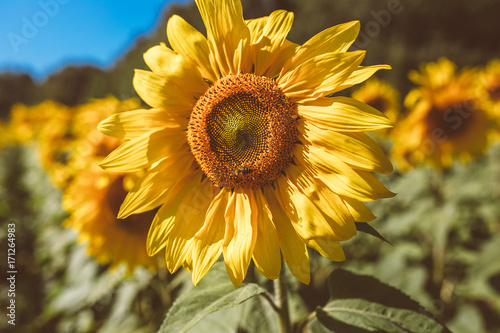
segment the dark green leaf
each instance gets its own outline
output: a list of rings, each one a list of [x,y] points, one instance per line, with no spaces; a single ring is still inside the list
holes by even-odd
[[[323,309],[319,308],[316,312],[319,321],[328,328],[338,332],[366,333],[367,332],[386,332],[395,333],[404,332],[419,333],[423,332],[432,333],[448,332],[444,326],[425,314],[410,310],[387,307],[378,303],[374,303],[361,299],[344,299],[331,301]]]
[[[359,275],[342,269],[337,269],[330,275],[329,284],[332,300],[323,308],[318,308],[316,312],[318,320],[325,326],[335,332],[351,332],[355,333],[378,332],[451,332],[415,301],[399,290],[383,283],[372,277]]]
[[[168,312],[164,321],[158,333],[168,333],[173,332],[180,333],[185,332],[206,316],[211,313],[224,309],[236,306],[252,297],[265,292],[266,290],[255,284],[249,284],[243,285],[238,288],[234,287],[227,275],[223,265],[217,263],[202,280],[199,284],[180,296]]]
[[[373,236],[381,240],[386,242],[391,245],[393,245],[385,238],[375,229],[369,224],[365,222],[355,222],[355,224],[357,231],[363,232]]]

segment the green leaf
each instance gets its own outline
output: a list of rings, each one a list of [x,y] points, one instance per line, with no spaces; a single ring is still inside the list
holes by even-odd
[[[318,319],[324,326],[336,332],[378,332],[404,332],[419,333],[424,332],[433,333],[448,332],[445,328],[433,319],[419,312],[404,309],[392,308],[387,307],[378,303],[374,303],[361,299],[345,299],[331,301],[323,309],[319,308],[316,311]]]
[[[341,269],[336,269],[329,277],[331,300],[325,307],[316,309],[317,317],[320,323],[334,332],[351,332],[355,333],[376,332],[451,332],[415,301],[399,290],[383,283],[373,277],[360,275]]]
[[[223,264],[220,263],[215,265],[205,277],[201,280],[199,284],[183,294],[179,297],[168,312],[163,323],[158,332],[163,333],[176,332],[180,333],[185,332],[206,316],[211,313],[224,309],[233,307],[238,305],[252,297],[267,292],[261,287],[252,283],[240,286],[239,288],[234,287],[228,277]]]
[[[393,245],[385,238],[375,229],[369,224],[365,222],[355,222],[356,229],[361,232],[366,233],[375,237],[381,240],[386,242],[391,245]]]

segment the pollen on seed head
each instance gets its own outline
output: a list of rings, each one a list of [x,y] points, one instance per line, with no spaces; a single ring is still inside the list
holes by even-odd
[[[275,180],[291,161],[293,148],[298,134],[296,123],[297,116],[296,107],[271,79],[250,74],[227,75],[214,83],[198,101],[193,110],[188,127],[188,140],[191,150],[201,169],[217,187],[260,187]]]

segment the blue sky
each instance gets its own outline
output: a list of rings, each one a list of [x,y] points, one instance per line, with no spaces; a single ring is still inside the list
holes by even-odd
[[[128,48],[137,36],[151,32],[158,23],[162,12],[172,3],[184,3],[191,0],[25,0],[0,1],[0,72],[11,71],[26,71],[39,80],[47,77],[50,73],[70,64],[93,64],[103,68],[111,66]]]

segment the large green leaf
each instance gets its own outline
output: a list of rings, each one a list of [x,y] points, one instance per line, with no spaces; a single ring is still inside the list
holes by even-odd
[[[350,332],[354,333],[377,332],[450,332],[445,326],[438,321],[415,301],[399,290],[383,283],[373,277],[360,275],[341,269],[336,269],[329,278],[329,284],[331,296],[331,300],[324,308],[317,308],[316,312],[317,318],[322,325],[335,332]]]
[[[233,307],[238,305],[252,297],[265,292],[266,290],[255,284],[250,283],[237,288],[233,286],[222,264],[216,264],[205,277],[201,280],[199,284],[183,294],[179,297],[168,312],[164,321],[158,333],[168,333],[173,332],[180,333],[185,332],[203,318],[211,313],[224,309]]]
[[[392,308],[387,307],[378,303],[374,303],[361,299],[343,299],[329,302],[324,308],[318,308],[316,311],[319,321],[328,328],[337,332],[378,332],[403,332],[422,333],[420,332],[435,333],[446,332],[446,329],[440,324],[430,317],[418,312],[404,309]]]

